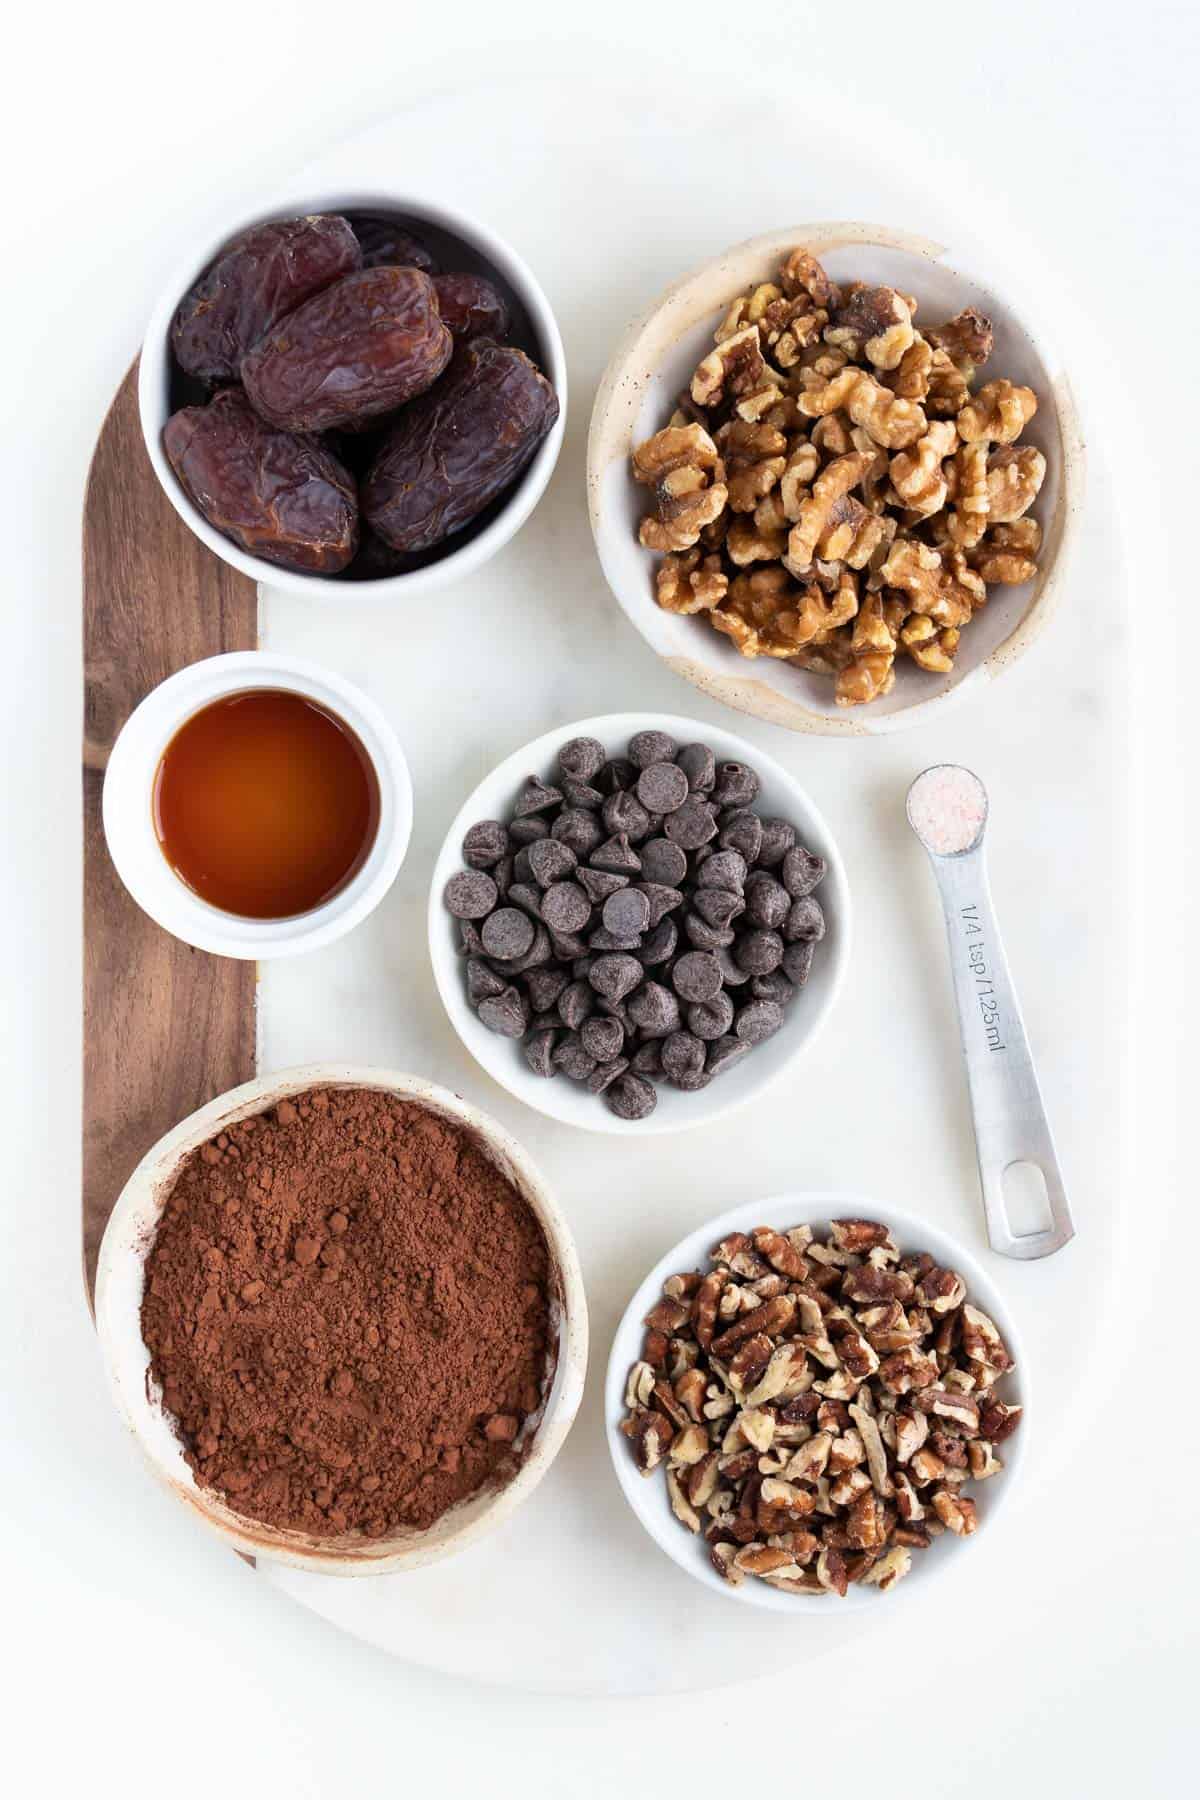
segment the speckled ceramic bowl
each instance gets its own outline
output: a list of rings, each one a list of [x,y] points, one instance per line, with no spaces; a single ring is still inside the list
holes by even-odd
[[[1009,288],[946,246],[881,226],[856,223],[799,224],[749,240],[724,252],[672,285],[622,336],[598,390],[588,444],[588,499],[595,542],[610,586],[633,625],[678,674],[731,707],[794,730],[865,736],[923,723],[981,688],[1028,649],[1045,625],[1061,588],[1066,551],[1081,509],[1084,477],[1083,446],[1067,376],[1040,322],[1034,327],[1026,303],[1009,301]],[[1035,388],[1040,410],[1021,438],[1046,454],[1047,476],[1034,510],[1044,534],[1038,577],[1022,587],[993,587],[988,604],[964,632],[952,673],[931,675],[901,658],[892,692],[873,704],[849,709],[835,707],[831,680],[767,657],[748,660],[702,619],[666,613],[655,604],[653,576],[659,557],[638,545],[637,528],[648,501],[628,470],[631,449],[667,423],[676,399],[712,342],[714,328],[731,301],[752,284],[772,279],[789,249],[807,245],[837,280],[859,279],[887,283],[919,299],[918,321],[941,322],[968,305],[978,305],[993,321],[996,347],[985,371]]]
[[[512,1514],[543,1478],[565,1440],[582,1397],[587,1358],[588,1322],[582,1278],[571,1232],[541,1175],[517,1142],[495,1121],[447,1090],[405,1073],[331,1063],[302,1066],[244,1084],[193,1113],[149,1150],[127,1182],[108,1223],[100,1250],[95,1297],[96,1326],[114,1400],[157,1477],[214,1532],[236,1550],[318,1573],[355,1577],[417,1568],[464,1549]],[[474,1134],[494,1164],[511,1180],[538,1218],[547,1240],[556,1277],[551,1316],[558,1335],[550,1393],[517,1447],[525,1451],[516,1474],[504,1484],[488,1486],[451,1509],[426,1530],[406,1530],[381,1539],[349,1534],[331,1540],[271,1527],[236,1513],[216,1493],[199,1487],[151,1375],[139,1324],[145,1264],[160,1214],[183,1158],[226,1127],[310,1087],[372,1087],[429,1109]]]

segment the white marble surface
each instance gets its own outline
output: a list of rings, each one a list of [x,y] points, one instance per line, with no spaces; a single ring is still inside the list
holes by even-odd
[[[508,89],[445,98],[341,148],[312,172],[314,186],[428,184],[495,223],[535,268],[560,316],[575,401],[559,466],[544,502],[512,545],[470,581],[405,610],[334,591],[327,606],[277,592],[264,597],[264,642],[272,649],[320,661],[364,686],[392,720],[412,765],[416,810],[410,852],[391,896],[365,925],[328,951],[263,967],[260,990],[261,1067],[338,1057],[405,1067],[462,1092],[505,1122],[545,1168],[578,1237],[592,1313],[592,1378],[573,1436],[537,1495],[499,1534],[452,1564],[378,1582],[346,1584],[282,1569],[265,1576],[321,1614],[406,1658],[508,1685],[577,1693],[643,1693],[714,1684],[713,1648],[800,1662],[865,1631],[876,1616],[795,1621],[751,1614],[690,1583],[645,1540],[615,1488],[602,1435],[599,1383],[616,1320],[648,1265],[691,1226],[757,1193],[843,1186],[928,1216],[984,1254],[1029,1339],[1034,1390],[1024,1502],[1031,1505],[1071,1449],[1070,1415],[1105,1320],[1098,1298],[1115,1260],[1120,1112],[1084,1113],[1072,1095],[1105,1091],[1118,1080],[1121,1006],[1079,1029],[1127,898],[1111,867],[1110,824],[1125,817],[1124,572],[1102,452],[1093,446],[1093,491],[1059,617],[1021,664],[936,723],[877,740],[808,739],[719,708],[659,664],[610,597],[590,542],[581,461],[590,403],[618,322],[679,271],[794,206],[790,158],[782,156],[759,186],[747,220],[740,154],[701,191],[692,178],[706,135],[698,120],[656,116],[639,94],[617,104],[620,130],[603,144],[604,186],[594,180],[597,149],[571,92],[534,80]],[[476,781],[526,739],[596,711],[654,708],[725,723],[775,756],[807,786],[841,844],[857,913],[855,958],[841,999],[812,1055],[734,1117],[669,1138],[596,1140],[535,1114],[487,1078],[453,1033],[433,986],[423,921],[431,867],[449,822]],[[903,817],[904,792],[919,769],[945,759],[976,767],[991,791],[990,851],[996,900],[1080,1222],[1079,1239],[1051,1263],[1011,1265],[987,1251],[941,917],[924,858]],[[828,215],[910,223],[920,204],[907,173],[860,169],[861,147],[831,120],[808,164]],[[631,235],[622,197],[649,165],[668,232]],[[559,228],[574,192],[595,191],[586,246]],[[726,141],[748,156],[764,112],[732,109]],[[513,172],[537,165],[542,205],[530,215]],[[775,141],[800,145],[782,99],[768,121]],[[482,162],[470,147],[466,118],[504,152]],[[570,1574],[548,1585],[535,1579],[547,1556]],[[989,1557],[991,1580],[1005,1579],[1001,1545]],[[596,266],[611,272],[601,295],[589,277]],[[1099,624],[1104,651],[1087,652]]]
[[[459,0],[452,10],[357,0],[348,52],[327,0],[207,0],[202,35],[196,9],[119,0],[92,9],[21,8],[5,27],[6,278],[0,301],[7,429],[1,436],[6,1031],[0,1038],[5,1250],[0,1258],[0,1512],[4,1514],[4,1781],[49,1796],[500,1795],[500,1800],[648,1800],[677,1783],[674,1770],[698,1758],[704,1786],[771,1781],[871,1800],[908,1779],[911,1735],[937,1716],[916,1780],[928,1800],[1174,1799],[1194,1785],[1198,1461],[1184,1406],[1192,1358],[1194,899],[1200,877],[1189,778],[1200,737],[1194,731],[1194,544],[1189,493],[1193,407],[1186,363],[1163,376],[1181,300],[1200,282],[1200,21],[1190,0],[1096,1],[1086,12],[1041,0],[920,11],[863,0],[843,18],[814,1],[748,10]],[[806,144],[789,165],[788,215],[819,216],[826,190],[809,172],[809,143],[821,141],[829,111],[859,142],[846,168],[894,193],[908,171],[915,225],[936,236],[947,212],[961,211],[1003,260],[1048,268],[1093,439],[1104,432],[1115,480],[1105,494],[1094,448],[1091,531],[1115,510],[1131,532],[1128,629],[1118,656],[1133,729],[1107,746],[1089,726],[1107,580],[1102,534],[1048,640],[934,751],[966,754],[989,729],[1033,771],[1013,796],[997,795],[996,878],[1013,960],[1020,977],[1046,929],[1066,945],[1129,869],[1134,907],[1091,961],[1091,979],[1024,992],[1067,1152],[1081,1162],[1075,1204],[1088,1228],[1122,1188],[1131,1225],[1121,1262],[1120,1332],[1094,1356],[1076,1393],[1072,1432],[1007,1521],[994,1570],[985,1555],[945,1589],[956,1605],[920,1630],[898,1609],[868,1640],[855,1640],[802,1666],[715,1651],[718,1678],[743,1678],[725,1692],[551,1703],[381,1654],[298,1607],[201,1532],[146,1476],[106,1396],[78,1269],[79,536],[73,523],[103,412],[135,352],[157,290],[214,216],[251,212],[266,192],[371,120],[478,78],[505,92],[515,69],[582,83],[593,174],[557,221],[585,239],[611,140],[609,85],[638,70],[660,115],[702,109],[709,141],[686,173],[701,192],[729,160],[721,132],[729,95],[779,85]],[[868,823],[890,843],[898,894],[926,908],[916,950],[878,952],[847,1004],[882,1022],[891,1043],[869,1079],[840,1035],[840,1090],[860,1089],[865,1123],[855,1155],[864,1181],[887,1144],[869,1133],[869,1114],[906,1081],[916,1035],[937,1043],[954,1072],[948,987],[932,894],[893,814],[905,773],[864,745],[856,781],[870,784]],[[628,308],[688,251],[650,162],[622,201],[630,226],[615,265],[588,257],[581,301],[590,344],[609,307]],[[918,1202],[936,1176],[963,1229],[975,1228],[960,1094],[945,1175],[928,1152],[930,1105],[947,1084],[924,1078],[895,1135],[894,1191]],[[1001,799],[1108,832],[1098,890],[1041,842],[1033,867],[999,853],[1023,848],[1024,823]],[[1113,1526],[1113,1445],[1168,1446],[1170,1463]],[[589,639],[556,627],[546,648],[606,656],[619,628],[591,578],[578,590]],[[773,221],[755,197],[780,157],[766,129],[741,165],[741,218],[722,239]],[[790,1153],[749,1144],[750,1172],[766,1188],[803,1161],[823,1165],[819,1121]],[[474,766],[538,722],[521,703],[448,772],[464,793]],[[841,815],[836,747],[791,745],[803,777]],[[682,704],[626,637],[625,703]],[[572,556],[587,544],[581,511],[573,526],[557,489],[535,529]],[[1090,1289],[1057,1317],[1054,1348],[1068,1353],[1098,1307]],[[1090,1146],[1114,1108],[1130,1119],[1124,1170]],[[524,214],[538,215],[542,169],[515,158],[508,170]],[[1097,1082],[1096,1033],[1120,1036],[1122,1081]],[[564,605],[574,601],[576,565],[557,555],[546,583]],[[1113,806],[1109,769],[1126,772],[1132,805]],[[1074,699],[1060,714],[1050,698],[1050,670]],[[559,695],[545,683],[540,717],[555,717]],[[646,1254],[673,1230],[640,1228]],[[465,631],[482,628],[478,607],[459,609]],[[552,1562],[537,1558],[533,1581],[554,1582]]]

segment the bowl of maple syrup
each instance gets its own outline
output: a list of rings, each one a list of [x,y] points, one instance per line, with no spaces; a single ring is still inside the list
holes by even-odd
[[[267,959],[316,949],[347,933],[373,910],[391,886],[406,853],[412,822],[411,780],[401,747],[383,713],[359,688],[315,665],[259,651],[217,656],[184,669],[155,688],[130,716],[114,745],[105,778],[102,822],[113,863],[133,899],[163,928],[196,948],[238,958]]]

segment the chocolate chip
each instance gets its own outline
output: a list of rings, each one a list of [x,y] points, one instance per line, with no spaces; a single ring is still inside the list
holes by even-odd
[[[782,971],[782,969],[768,974],[755,976],[751,982],[751,994],[754,998],[771,1000],[786,1008],[794,998],[797,990],[793,984]]]
[[[599,811],[605,797],[598,789],[585,782],[565,778],[562,785],[565,805],[570,808],[579,808],[591,811]]]
[[[811,853],[800,843],[786,852],[782,862],[781,879],[789,894],[795,899],[807,896],[815,889],[826,873],[826,864],[823,858]]]
[[[544,1013],[554,1006],[567,984],[567,974],[561,969],[538,968],[530,971],[526,984],[528,996],[535,1013]]]
[[[633,991],[643,979],[643,967],[632,955],[625,953],[599,955],[589,974],[588,980],[592,988],[607,999],[614,1001],[620,1001]]]
[[[531,884],[519,881],[511,884],[506,895],[506,900],[512,905],[518,906],[535,918],[540,918],[543,895],[541,890]]]
[[[571,965],[571,980],[585,980],[595,960],[595,955],[589,952],[575,958]]]
[[[638,771],[627,758],[611,758],[595,778],[595,785],[606,795],[635,785]]]
[[[796,843],[796,834],[792,825],[786,821],[778,818],[767,818],[762,820],[762,841],[757,860],[762,867],[775,867],[782,862],[786,854]]]
[[[594,1071],[597,1065],[595,1058],[586,1051],[579,1037],[572,1034],[557,1045],[552,1054],[552,1061],[556,1070],[579,1082],[585,1081]]]
[[[506,826],[499,821],[486,820],[473,825],[467,832],[463,840],[462,849],[463,858],[470,868],[487,869],[492,867],[506,855],[508,848],[508,834]]]
[[[703,862],[698,877],[698,884],[701,888],[710,887],[741,891],[746,881],[748,870],[745,858],[736,850],[724,849],[716,852]]]
[[[451,915],[460,920],[473,920],[485,917],[497,905],[498,890],[491,876],[481,871],[464,870],[451,877],[444,891],[444,902]]]
[[[715,1040],[730,1031],[734,1017],[734,1003],[723,990],[711,1000],[690,1005],[686,1015],[687,1026],[694,1036],[705,1041]]]
[[[630,1066],[629,1060],[621,1055],[609,1061],[599,1063],[593,1073],[588,1077],[585,1085],[592,1094],[600,1094],[626,1073]]]
[[[490,1030],[500,1035],[512,1038],[519,1038],[525,1033],[527,1017],[524,999],[517,989],[511,985],[504,988],[499,995],[486,998],[479,1004],[478,1015],[480,1021]]]
[[[689,1071],[678,1076],[670,1077],[671,1085],[683,1092],[692,1092],[699,1091],[708,1086],[711,1080],[711,1076],[705,1068],[697,1071]]]
[[[629,1066],[636,1072],[647,1077],[657,1076],[662,1074],[661,1051],[661,1040],[651,1039],[641,1045],[632,1058]]]
[[[719,888],[698,888],[692,898],[693,909],[707,924],[720,931],[728,927],[745,909],[746,903],[739,894]]]
[[[682,805],[666,816],[664,831],[669,840],[686,850],[696,851],[715,836],[718,828],[711,806],[697,795],[691,795]]]
[[[795,940],[787,945],[781,967],[783,973],[796,989],[803,987],[808,980],[815,954],[815,939]]]
[[[556,1010],[551,1009],[545,1012],[534,1014],[530,1020],[528,1030],[533,1031],[549,1031],[555,1034],[555,1042],[558,1033],[561,1028],[561,1021]]]
[[[676,993],[686,1002],[699,1002],[711,999],[720,991],[722,984],[720,967],[714,955],[691,951],[681,957],[673,969],[672,980]]]
[[[735,940],[733,928],[720,928],[709,925],[697,911],[686,913],[683,921],[685,934],[694,949],[708,953],[714,953],[723,947],[731,946]]]
[[[560,790],[547,784],[535,776],[530,776],[517,801],[514,811],[514,819],[519,820],[532,815],[552,809],[560,804],[563,797]]]
[[[718,1076],[749,1053],[752,1046],[749,1041],[731,1036],[723,1036],[710,1045],[706,1062],[707,1073],[712,1077]]]
[[[631,847],[627,835],[619,833],[601,844],[591,853],[589,860],[593,867],[610,872],[631,875],[639,873],[641,868],[640,859]]]
[[[549,821],[544,816],[531,814],[527,817],[515,819],[509,827],[509,839],[514,847],[524,848],[537,841],[543,840],[549,835],[550,827]]]
[[[655,763],[673,761],[677,751],[677,744],[668,734],[655,730],[648,730],[637,733],[629,742],[628,755],[630,760],[638,770],[645,770]]]
[[[686,775],[691,792],[708,793],[715,784],[715,759],[710,747],[701,743],[684,745],[677,754],[676,762]]]
[[[481,956],[483,952],[482,940],[476,925],[468,920],[462,920],[458,922],[459,949],[461,954]]]
[[[754,865],[759,859],[763,836],[762,825],[756,814],[748,809],[734,809],[721,823],[718,840],[722,848],[739,852],[748,865]]]
[[[599,953],[618,951],[636,951],[640,946],[640,937],[636,933],[632,936],[617,935],[602,925],[591,932],[587,940],[590,950]]]
[[[553,952],[549,933],[540,922],[536,924],[533,941],[528,950],[519,956],[504,963],[504,973],[515,975],[545,964],[551,959]]]
[[[735,1029],[737,1037],[752,1045],[761,1043],[778,1031],[784,1020],[783,1010],[775,1001],[751,999],[737,1011]]]
[[[763,871],[757,871],[748,882],[746,889],[746,908],[748,920],[762,929],[779,929],[787,917],[792,903],[785,888],[775,878]]]
[[[721,971],[723,982],[728,987],[738,987],[749,981],[752,977],[737,965],[729,948],[723,947],[715,952]]]
[[[571,962],[586,955],[588,946],[577,933],[563,933],[551,929],[550,934],[554,954],[560,961]]]
[[[594,1010],[594,994],[589,982],[579,978],[566,986],[558,998],[558,1012],[563,1024],[573,1031],[578,1029]]]
[[[504,855],[491,869],[492,878],[496,881],[498,891],[501,897],[505,897],[515,877],[515,858],[510,855]]]
[[[654,1110],[657,1103],[657,1095],[650,1083],[632,1072],[628,1072],[612,1083],[605,1091],[604,1098],[610,1109],[616,1116],[629,1121],[638,1121],[650,1115]]]
[[[556,818],[551,828],[551,836],[570,847],[580,859],[586,859],[603,840],[604,832],[597,818],[591,813],[580,808],[565,808]]]
[[[625,1034],[619,1021],[612,1017],[594,1017],[585,1021],[579,1032],[579,1040],[585,1051],[599,1063],[610,1062],[622,1052]]]
[[[503,992],[507,984],[480,957],[470,957],[466,965],[466,972],[468,997],[473,1005],[478,1006],[483,999],[495,996]]]
[[[606,753],[602,744],[594,738],[584,736],[571,739],[560,748],[558,755],[558,762],[563,775],[582,782],[591,782],[604,766],[606,759]]]
[[[688,797],[689,787],[687,776],[675,763],[665,761],[652,764],[643,769],[637,784],[637,796],[643,807],[651,814],[669,814],[678,808]]]
[[[653,837],[642,843],[639,852],[642,864],[642,876],[645,881],[657,883],[676,889],[686,876],[688,867],[687,856],[682,848],[665,837]]]
[[[609,871],[594,869],[589,866],[581,866],[574,877],[584,889],[593,904],[600,904],[612,894],[628,885],[629,876]]]
[[[611,894],[603,903],[602,916],[605,928],[618,937],[637,939],[651,924],[651,905],[645,891],[634,887],[626,887]]]
[[[677,888],[663,885],[657,882],[642,882],[638,883],[638,889],[646,898],[649,910],[648,924],[651,929],[656,928],[665,916],[683,904],[683,893]]]
[[[636,953],[641,963],[648,967],[657,966],[669,960],[675,953],[678,943],[678,930],[672,918],[666,917],[644,937],[640,948]]]
[[[721,806],[745,807],[751,805],[759,792],[760,780],[756,773],[746,764],[736,761],[726,761],[718,766],[712,798]]]
[[[788,942],[803,940],[819,941],[824,935],[826,927],[823,910],[815,898],[810,895],[795,900],[788,913],[783,929],[783,933]]]
[[[581,886],[572,881],[557,881],[547,889],[542,897],[541,916],[546,924],[556,931],[564,933],[578,932],[585,928],[591,916],[591,903]]]
[[[530,846],[528,852],[529,869],[538,884],[545,889],[570,876],[577,866],[577,859],[574,851],[566,844],[549,836],[540,842]]]
[[[525,1041],[523,1048],[527,1065],[535,1075],[547,1079],[552,1078],[555,1073],[552,1061],[552,1055],[558,1034],[552,1029],[535,1030]]]
[[[516,907],[506,906],[495,911],[485,920],[481,928],[481,935],[486,954],[501,960],[511,960],[523,956],[534,943],[534,925],[528,914]]]
[[[677,1031],[662,1041],[661,1060],[664,1073],[672,1080],[702,1071],[705,1065],[706,1051],[702,1041],[688,1031]]]
[[[650,1038],[662,1038],[679,1029],[681,1015],[676,995],[657,981],[645,980],[630,997],[627,1007],[630,1022]]]
[[[624,834],[630,841],[636,843],[649,834],[650,823],[649,814],[633,791],[621,790],[606,798],[602,808],[602,820],[610,835]]]
[[[623,1032],[626,1036],[630,1036],[635,1029],[629,1017],[626,1003],[622,1001],[613,1001],[599,996],[597,1002],[599,1012],[606,1016],[617,1020],[620,1024]]]
[[[518,850],[513,859],[512,879],[517,883],[528,885],[532,885],[534,881],[528,845]]]
[[[784,947],[782,939],[777,932],[766,930],[756,930],[743,934],[733,948],[734,959],[743,970],[752,975],[766,975],[778,968],[782,961]]]

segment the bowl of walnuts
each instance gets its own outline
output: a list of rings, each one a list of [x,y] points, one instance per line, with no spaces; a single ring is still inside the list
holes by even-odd
[[[483,225],[424,200],[393,194],[343,193],[306,198],[238,224],[192,254],[166,288],[147,328],[139,370],[139,406],[146,451],[169,500],[196,536],[239,571],[272,585],[326,598],[344,587],[385,599],[429,590],[481,567],[522,525],[545,490],[561,447],[566,407],[565,357],[553,312],[533,273],[511,248]]]
[[[588,443],[589,510],[597,548],[611,589],[637,629],[677,672],[726,705],[793,729],[862,736],[926,722],[935,711],[981,687],[1028,649],[1050,616],[1083,497],[1083,448],[1068,382],[1056,353],[986,278],[939,245],[880,225],[799,225],[736,245],[675,284],[632,326],[616,350],[597,394]]]

